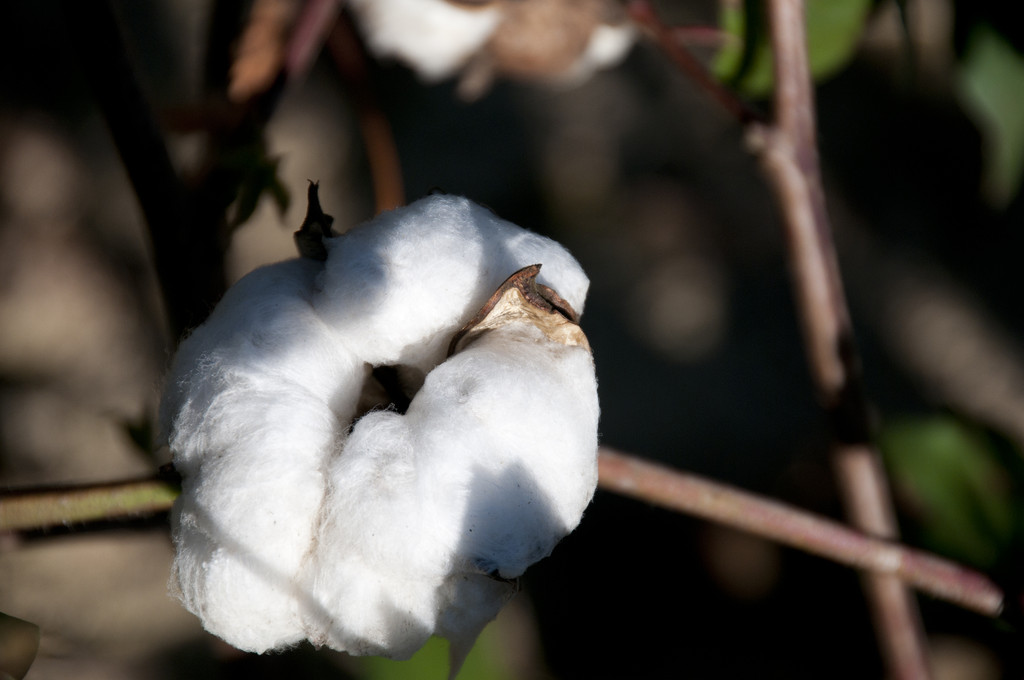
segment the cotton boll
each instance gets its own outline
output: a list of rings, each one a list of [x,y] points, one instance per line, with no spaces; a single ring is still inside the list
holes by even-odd
[[[413,68],[426,80],[435,81],[455,74],[488,39],[502,17],[496,5],[482,7],[460,6],[445,0],[351,0],[349,4],[360,24],[370,49],[379,56],[398,58]]]
[[[485,91],[496,75],[567,85],[578,84],[600,69],[619,62],[635,39],[636,33],[618,0],[353,0],[350,5],[370,49],[379,57],[395,57],[407,64],[427,81],[435,81],[461,73],[460,94],[473,100]]]
[[[593,364],[588,349],[554,342],[528,321],[517,320],[488,330],[431,372],[404,416],[393,412],[373,412],[357,422],[342,452],[329,469],[329,489],[307,581],[315,604],[307,621],[311,637],[342,650],[407,658],[433,631],[452,640],[453,665],[456,669],[479,633],[515,590],[511,580],[552,551],[557,542],[576,526],[595,489],[598,406]]]
[[[615,25],[602,24],[595,27],[590,36],[585,49],[568,70],[557,77],[565,85],[576,85],[590,78],[596,71],[612,67],[624,59],[636,40],[637,32],[634,25],[626,22]]]
[[[518,78],[572,85],[582,82],[597,70],[617,63],[625,54],[635,37],[635,30],[618,0],[503,0],[502,20],[487,45],[486,53],[499,73]]]
[[[161,407],[164,434],[182,478],[182,494],[171,514],[176,553],[170,584],[185,606],[202,620],[205,627],[240,649],[259,652],[298,642],[304,635],[298,613],[297,573],[312,539],[313,524],[325,490],[322,468],[351,419],[367,370],[316,316],[309,302],[319,265],[297,260],[256,270],[229,290],[208,321],[183,342],[169,376],[167,391]]]
[[[375,364],[409,364],[426,372],[441,360],[451,333],[467,322],[508,274],[530,264],[543,263],[540,282],[558,291],[580,313],[590,283],[577,262],[562,245],[498,218],[486,209],[460,196],[435,195],[379,216],[368,223],[327,242],[328,259],[315,306],[329,324],[346,332],[346,343],[363,358]]]
[[[256,270],[229,290],[208,321],[183,342],[170,374],[161,410],[161,428],[182,478],[182,493],[171,514],[176,553],[170,588],[210,631],[242,650],[265,652],[303,640],[352,653],[408,658],[433,634],[450,638],[453,674],[482,628],[515,592],[514,580],[576,526],[595,489],[598,406],[594,369],[588,345],[570,308],[581,311],[589,280],[563,246],[504,221],[462,197],[435,196],[381,216],[339,237],[314,236],[303,252],[327,259],[299,259]],[[403,413],[373,410],[352,424],[372,366],[397,366],[399,378],[418,375],[422,384]]]

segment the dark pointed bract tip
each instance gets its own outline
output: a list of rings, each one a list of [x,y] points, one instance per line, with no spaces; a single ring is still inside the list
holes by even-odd
[[[300,228],[294,235],[296,245],[301,257],[323,261],[327,259],[327,250],[323,240],[333,235],[331,228],[334,218],[324,213],[320,204],[318,192],[319,183],[310,180],[307,193],[307,212],[304,220]]]

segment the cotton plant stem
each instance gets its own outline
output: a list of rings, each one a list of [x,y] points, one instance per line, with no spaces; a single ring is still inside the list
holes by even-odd
[[[758,153],[783,210],[794,283],[812,374],[836,435],[833,453],[839,485],[853,525],[882,538],[896,538],[896,528],[888,487],[871,437],[866,400],[862,396],[857,355],[827,218],[818,165],[814,116],[804,22],[804,8],[801,0],[773,0],[768,3],[776,78],[776,121],[767,125],[741,100],[711,78],[704,67],[674,39],[671,31],[657,16],[648,0],[632,0],[629,4],[631,18],[650,34],[679,68],[746,127],[751,147]],[[899,581],[887,576],[866,576],[865,588],[875,620],[877,634],[887,665],[895,678],[929,678],[922,625],[915,605]]]
[[[733,487],[602,447],[599,458],[599,486],[605,490],[642,500],[667,509],[703,518],[826,558],[851,567],[901,580],[925,593],[987,616],[998,616],[1003,609],[1004,593],[986,576],[936,556],[854,530],[845,525]]]
[[[681,71],[738,120],[742,123],[761,120],[761,116],[730,89],[724,86],[713,77],[699,60],[690,53],[683,45],[678,31],[662,22],[649,0],[630,0],[627,5],[630,18],[652,38]]]
[[[367,59],[355,28],[346,15],[341,15],[327,39],[327,45],[340,74],[345,81],[352,96],[367,155],[375,197],[375,212],[379,213],[405,204],[404,186],[400,161],[391,126],[378,101],[368,74]]]
[[[61,4],[78,57],[78,65],[91,86],[136,194],[152,239],[154,262],[174,337],[201,321],[210,303],[219,297],[225,286],[221,251],[210,234],[199,231],[186,189],[174,170],[163,136],[137,77],[114,10],[109,0],[64,0]]]
[[[867,407],[861,388],[858,358],[825,206],[817,154],[813,99],[807,54],[803,0],[769,0],[768,9],[775,77],[775,122],[770,126],[751,124],[748,129],[782,208],[794,283],[812,375],[821,400],[832,420],[834,438],[833,457],[841,494],[851,522],[861,531],[885,539],[896,539],[897,531],[889,490],[877,450],[873,447]],[[896,678],[930,678],[922,624],[915,602],[895,575],[875,572],[864,575],[866,593],[870,603],[878,640],[891,675]]]
[[[114,520],[148,515],[168,510],[181,491],[176,483],[159,478],[146,479],[79,487],[69,487],[0,494],[0,532],[37,530],[103,520]]]
[[[402,206],[405,201],[400,162],[390,125],[379,104],[368,74],[367,60],[358,34],[348,17],[341,14],[343,0],[308,0],[302,4],[284,50],[282,68],[286,82],[291,86],[305,77],[326,42],[335,64],[351,95],[367,156],[375,198],[375,213]]]
[[[303,78],[312,66],[337,20],[343,4],[342,0],[308,0],[304,3],[290,38],[285,59],[285,73],[289,82]]]
[[[603,447],[599,452],[600,487],[608,491],[641,500],[668,510],[688,514],[740,530],[855,568],[893,575],[928,594],[986,616],[995,617],[1001,613],[1005,595],[987,576],[936,556],[858,532],[842,524],[768,498]],[[83,522],[143,516],[169,510],[180,489],[172,473],[161,476],[109,484],[0,493],[0,532],[37,530]]]

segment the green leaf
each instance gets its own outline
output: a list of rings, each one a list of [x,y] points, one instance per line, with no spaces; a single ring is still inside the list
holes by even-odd
[[[1012,471],[1002,463],[992,438],[983,430],[946,415],[895,423],[884,428],[880,437],[880,446],[899,498],[912,519],[919,539],[924,546],[953,558],[985,569],[992,568],[1011,550],[1020,524],[1020,498],[1016,491],[1019,482]]]
[[[290,195],[278,175],[279,158],[269,156],[262,140],[257,141],[237,147],[224,155],[221,160],[224,167],[238,176],[238,191],[233,212],[228,225],[233,229],[246,222],[255,211],[261,198],[266,194],[270,195],[282,216],[290,203]]]
[[[364,680],[418,680],[422,678],[431,678],[442,680],[448,677],[448,644],[440,638],[433,638],[408,661],[394,661],[378,657],[367,657],[361,660]],[[503,662],[500,652],[500,626],[493,623],[486,627],[467,658],[458,675],[458,680],[512,680],[514,676],[507,664]]]
[[[770,94],[773,86],[772,58],[766,23],[761,15],[760,4],[756,2],[727,2],[722,4],[720,28],[735,39],[728,40],[716,56],[713,67],[716,76],[751,97],[760,98]],[[812,75],[817,81],[827,78],[842,69],[852,57],[862,34],[871,5],[871,0],[808,0],[806,4],[806,19],[809,61]]]
[[[990,203],[996,207],[1005,207],[1018,191],[1024,172],[1024,60],[1003,37],[988,25],[980,24],[972,32],[968,40],[961,69],[962,90],[966,108],[982,132],[986,150],[984,164],[983,191]]]

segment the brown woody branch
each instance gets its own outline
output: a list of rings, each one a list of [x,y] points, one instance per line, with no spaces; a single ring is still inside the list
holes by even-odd
[[[375,214],[404,205],[405,193],[400,161],[391,126],[379,102],[369,76],[367,57],[354,25],[346,14],[338,18],[327,40],[327,45],[339,73],[351,94],[366,151],[375,197]]]
[[[859,361],[826,210],[817,152],[813,96],[807,51],[803,0],[771,0],[768,4],[775,82],[775,122],[770,126],[751,124],[747,130],[782,209],[794,284],[812,376],[821,401],[831,420],[833,435],[832,453],[840,490],[849,520],[862,532],[893,541],[898,534],[888,483],[873,438],[868,407],[861,381]],[[897,577],[881,571],[865,575],[864,585],[873,614],[878,641],[890,673],[897,678],[927,678],[930,672],[918,607]]]
[[[856,568],[897,578],[926,593],[987,616],[997,616],[1003,611],[1003,592],[986,576],[936,556],[856,531],[842,524],[745,491],[691,474],[678,471],[603,447],[599,457],[600,485],[603,489],[649,502],[668,509],[696,516],[747,532]]]
[[[817,151],[813,97],[807,49],[803,0],[768,0],[775,82],[775,119],[771,124],[760,121],[737,96],[711,78],[706,69],[672,38],[671,30],[659,20],[648,0],[631,0],[631,16],[654,37],[668,56],[724,109],[746,126],[750,143],[760,159],[782,209],[794,285],[812,376],[834,432],[833,458],[843,500],[852,523],[863,531],[883,539],[896,539],[897,530],[887,481],[873,439],[868,404],[863,392],[858,358],[824,200]],[[882,653],[894,678],[921,678],[929,676],[922,625],[914,602],[897,578],[878,572],[864,579]]]
[[[168,510],[180,492],[178,484],[161,476],[141,479],[84,486],[72,486],[4,492],[0,496],[0,532],[34,531],[98,521],[108,521],[153,515]]]
[[[861,533],[834,521],[755,494],[603,447],[599,453],[600,486],[606,490],[641,500],[674,511],[692,515],[763,537],[854,568],[891,575],[930,595],[987,616],[998,616],[1003,609],[1004,594],[987,576],[931,554]],[[42,529],[99,520],[105,521],[150,515],[169,510],[180,489],[174,471],[167,469],[156,477],[99,485],[0,492],[0,533]]]

